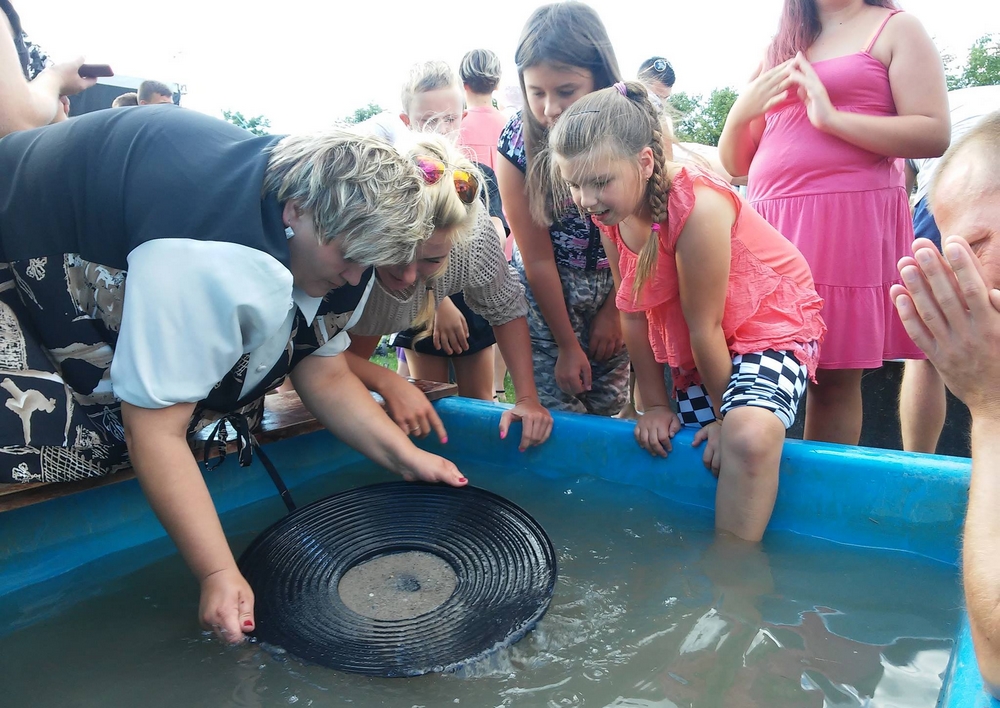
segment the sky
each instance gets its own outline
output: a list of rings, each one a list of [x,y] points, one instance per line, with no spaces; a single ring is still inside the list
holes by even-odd
[[[185,84],[184,106],[217,116],[224,109],[270,118],[273,132],[284,133],[322,129],[372,101],[389,110],[399,110],[399,90],[413,62],[442,58],[456,68],[465,51],[480,47],[494,50],[504,63],[503,85],[517,85],[513,56],[520,30],[539,0],[403,3],[348,0],[283,0],[266,3],[255,0],[173,0],[159,4],[132,0],[14,0],[26,32],[56,60],[82,55],[91,63],[111,63],[117,74]],[[777,24],[782,0],[589,0],[606,25],[625,77],[633,78],[640,62],[652,54],[666,56],[676,69],[675,91],[706,94],[725,86],[741,87],[757,64]],[[921,20],[941,50],[964,60],[970,45],[985,32],[1000,32],[999,0],[902,0],[902,6]]]

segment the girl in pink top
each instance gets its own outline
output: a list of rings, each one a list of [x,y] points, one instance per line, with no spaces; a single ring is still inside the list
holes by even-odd
[[[907,335],[890,302],[889,289],[899,278],[895,263],[908,252],[913,235],[901,158],[934,157],[946,150],[950,136],[947,98],[941,60],[932,42],[916,18],[896,10],[893,0],[785,0],[781,22],[759,76],[744,90],[730,112],[719,143],[719,155],[726,170],[734,176],[749,175],[748,199],[755,209],[802,252],[812,269],[818,291],[825,301],[823,315],[829,327],[815,384],[809,386],[805,425],[806,438],[857,445],[862,427],[861,377],[864,369],[881,367],[883,360],[924,357]]]
[[[653,454],[665,456],[671,448],[670,439],[682,424],[700,427],[693,444],[707,440],[703,461],[719,478],[716,505],[716,527],[748,540],[759,541],[771,516],[777,489],[780,456],[786,429],[792,424],[800,398],[818,363],[818,344],[826,329],[820,314],[821,306],[807,263],[797,249],[749,207],[729,186],[707,172],[668,161],[670,134],[640,83],[620,83],[580,99],[566,111],[549,136],[556,167],[578,207],[589,213],[601,229],[617,287],[617,305],[622,314],[624,336],[647,411],[636,424],[636,441]],[[669,365],[681,419],[672,412],[664,377],[664,365]]]

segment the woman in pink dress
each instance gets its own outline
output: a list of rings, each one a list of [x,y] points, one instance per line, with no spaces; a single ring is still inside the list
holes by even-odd
[[[861,378],[864,368],[879,368],[884,360],[920,358],[919,350],[907,336],[889,300],[889,287],[899,280],[895,265],[913,240],[901,158],[938,156],[948,147],[950,130],[943,67],[935,46],[917,19],[896,9],[893,0],[785,0],[779,29],[755,78],[733,106],[719,142],[721,162],[733,176],[749,175],[749,199],[756,209],[799,248],[810,264],[818,292],[825,300],[823,315],[829,329],[822,348],[817,380],[807,391],[805,438],[857,445],[862,425]]]

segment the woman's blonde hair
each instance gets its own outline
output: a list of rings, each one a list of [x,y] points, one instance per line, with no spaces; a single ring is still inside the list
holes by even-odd
[[[556,154],[566,159],[588,156],[609,155],[616,158],[637,161],[639,153],[646,147],[651,148],[654,160],[652,174],[646,186],[645,195],[654,225],[666,224],[667,220],[667,198],[671,186],[665,169],[666,153],[672,140],[669,127],[660,112],[649,99],[645,86],[639,82],[625,82],[592,93],[579,99],[563,113],[549,134],[549,147]],[[660,240],[655,228],[639,254],[631,295],[634,302],[655,269]],[[566,195],[566,185],[556,167],[550,176],[555,189]]]
[[[444,137],[434,134],[418,134],[406,150],[407,157],[415,162],[420,156],[443,162],[448,171],[436,183],[426,185],[424,191],[433,227],[432,232],[443,231],[447,233],[451,245],[462,243],[470,238],[479,213],[483,207],[480,193],[485,189],[485,178],[476,165],[458,148]],[[434,294],[436,279],[447,269],[448,261],[446,257],[438,271],[425,283],[427,292],[419,314],[411,326],[422,330],[413,340],[418,341],[429,336],[436,309],[436,302]],[[480,190],[471,204],[466,204],[460,199],[454,181],[454,171],[465,171],[475,178]]]
[[[325,244],[336,238],[346,258],[363,265],[395,265],[413,261],[416,245],[429,237],[433,227],[421,173],[412,161],[381,140],[338,129],[311,135],[290,136],[281,140],[272,148],[263,183],[263,192],[275,194],[279,202],[294,200],[303,211],[311,215],[320,242]]]

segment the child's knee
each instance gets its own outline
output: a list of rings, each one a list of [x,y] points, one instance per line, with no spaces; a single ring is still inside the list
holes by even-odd
[[[785,435],[784,426],[773,412],[764,408],[743,407],[732,410],[727,414],[723,429],[723,464],[730,468],[729,461],[734,462],[733,466],[749,476],[754,477],[765,475],[770,476],[776,472]]]

